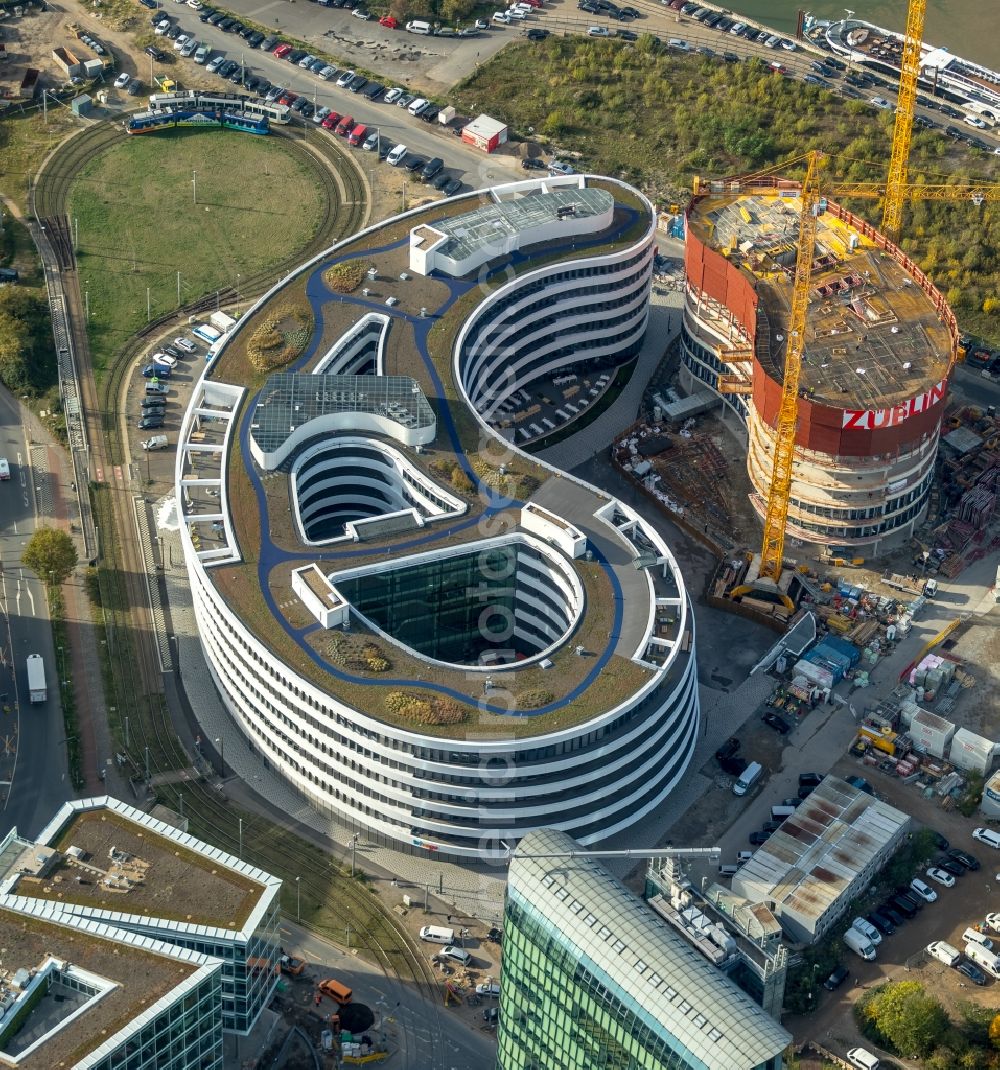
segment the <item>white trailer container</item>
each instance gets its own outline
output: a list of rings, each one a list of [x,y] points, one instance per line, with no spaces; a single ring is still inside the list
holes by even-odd
[[[1000,978],[1000,956],[976,943],[966,942],[964,950],[966,957],[983,968],[994,978]]]
[[[921,709],[913,718],[908,732],[916,745],[934,757],[943,758],[956,731],[956,726],[937,715]]]
[[[29,699],[31,703],[40,703],[47,701],[47,686],[45,677],[44,662],[41,656],[37,654],[27,656],[27,671],[29,690]]]
[[[960,727],[955,733],[951,741],[949,759],[956,767],[977,772],[981,775],[985,775],[991,765],[996,745],[994,741]]]

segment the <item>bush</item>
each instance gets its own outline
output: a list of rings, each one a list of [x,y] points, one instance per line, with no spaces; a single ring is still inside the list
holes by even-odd
[[[393,691],[386,696],[384,703],[388,712],[401,718],[422,724],[437,725],[457,724],[466,719],[466,711],[460,704],[449,698],[410,692]]]
[[[552,692],[542,688],[535,688],[522,691],[517,693],[516,698],[518,708],[523,709],[537,709],[545,706],[554,701],[555,696]]]
[[[354,292],[362,283],[365,279],[370,265],[367,261],[360,259],[353,259],[336,264],[327,269],[323,275],[324,282],[330,291],[339,294],[349,294]]]
[[[456,464],[451,473],[450,482],[455,490],[462,494],[468,495],[474,492],[474,485],[466,473]]]
[[[262,322],[252,334],[247,346],[247,352],[250,362],[258,371],[265,372],[273,371],[289,363],[305,349],[314,328],[314,317],[308,305],[287,304],[273,309],[267,319]]]

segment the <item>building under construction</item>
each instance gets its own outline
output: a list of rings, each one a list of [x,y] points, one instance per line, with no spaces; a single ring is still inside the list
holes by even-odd
[[[825,198],[820,204],[800,386],[794,471],[789,500],[787,533],[802,540],[830,545],[866,546],[873,553],[884,540],[910,534],[923,518],[933,478],[949,374],[956,358],[959,332],[944,296],[900,249],[862,220]],[[705,383],[721,395],[726,423],[745,440],[754,509],[763,517],[773,465],[775,428],[781,397],[801,206],[798,183],[770,176],[700,183],[687,210],[686,272],[687,287],[682,336],[682,384],[692,389]]]

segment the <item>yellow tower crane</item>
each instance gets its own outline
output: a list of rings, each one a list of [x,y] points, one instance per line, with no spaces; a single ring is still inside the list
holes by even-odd
[[[781,400],[775,430],[774,459],[765,514],[761,558],[756,582],[733,589],[732,597],[740,597],[759,586],[778,595],[788,608],[794,608],[790,598],[779,589],[798,421],[798,399],[807,320],[810,276],[812,267],[820,197],[819,179],[820,153],[807,153],[808,166],[801,192],[802,212],[797,248]],[[829,193],[839,197],[885,197],[881,230],[895,244],[901,233],[903,203],[907,198],[934,200],[968,200],[977,205],[1000,199],[1000,187],[939,184],[908,185],[908,164],[919,75],[926,0],[909,0],[889,169],[886,183],[838,183]]]
[[[903,202],[906,194],[908,164],[919,73],[926,0],[910,0],[901,63],[901,69],[893,137],[886,187],[881,232],[893,242],[897,244],[901,230]]]
[[[807,170],[801,191],[802,206],[782,384],[782,396],[775,428],[774,459],[766,505],[763,540],[759,568],[754,580],[733,589],[729,597],[738,598],[756,591],[778,596],[789,609],[794,609],[793,601],[778,587],[781,574],[798,419],[798,399],[808,314],[809,294],[820,201],[819,177],[821,153],[811,151],[781,166],[807,161]],[[903,197],[915,200],[967,201],[977,205],[1000,202],[1000,184],[958,185],[940,183],[902,186]],[[885,195],[886,187],[883,182],[834,182],[822,191],[836,197],[878,198]]]

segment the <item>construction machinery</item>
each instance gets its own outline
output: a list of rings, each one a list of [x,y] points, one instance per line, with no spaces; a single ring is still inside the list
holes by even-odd
[[[295,977],[300,976],[305,969],[306,964],[303,960],[290,956],[285,955],[281,957],[279,962],[280,972],[285,975]]]
[[[798,401],[818,215],[822,206],[819,176],[821,155],[815,150],[789,163],[806,162],[806,175],[801,187],[801,212],[781,398],[776,427],[774,458],[765,515],[762,547],[759,562],[753,562],[746,582],[732,589],[731,598],[738,599],[752,592],[780,600],[789,610],[794,609],[793,600],[780,583],[798,420]],[[902,62],[891,158],[887,182],[835,182],[822,190],[837,197],[885,198],[882,229],[895,242],[900,232],[903,201],[907,199],[968,201],[977,206],[1000,200],[1000,186],[985,184],[956,185],[948,183],[908,185],[907,166],[913,122],[926,0],[910,0]],[[956,340],[952,363],[958,357]]]

